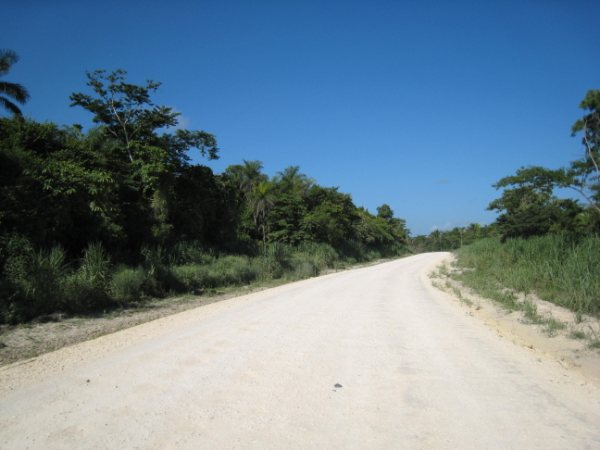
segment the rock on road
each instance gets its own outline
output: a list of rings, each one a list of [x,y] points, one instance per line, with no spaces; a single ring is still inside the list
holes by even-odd
[[[309,279],[180,313],[0,369],[0,449],[67,449],[272,448],[509,449],[600,448],[600,397],[598,387],[564,368],[504,339],[459,308],[448,296],[431,287],[425,273],[448,254],[432,253]]]

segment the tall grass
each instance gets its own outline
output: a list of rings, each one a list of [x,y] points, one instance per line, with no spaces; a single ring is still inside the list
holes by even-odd
[[[55,312],[82,313],[140,302],[147,298],[187,292],[199,294],[208,289],[249,284],[253,282],[284,278],[294,280],[316,276],[326,270],[353,262],[353,258],[340,255],[331,245],[309,242],[296,246],[280,243],[261,244],[255,256],[241,255],[219,255],[196,242],[180,242],[169,248],[159,246],[145,247],[140,250],[140,266],[113,265],[110,257],[101,244],[95,243],[89,245],[80,259],[68,258],[64,250],[59,247],[36,252],[26,238],[16,237],[3,246],[0,263],[0,322],[23,322],[38,316]],[[360,259],[379,258],[380,254],[362,254]]]
[[[111,263],[109,255],[100,243],[91,243],[85,251],[78,270],[66,276],[63,283],[64,287],[64,295],[62,301],[63,309],[73,312],[79,312],[101,308],[109,306],[112,300],[109,294],[109,287],[111,275]]]
[[[17,240],[14,248],[9,248],[9,253],[4,266],[4,279],[2,284],[7,287],[8,295],[3,298],[1,314],[5,322],[23,321],[35,316],[60,309],[64,293],[63,284],[67,271],[65,251],[59,246],[46,251],[34,251],[27,241],[21,242]]]
[[[536,293],[539,297],[570,309],[576,312],[600,315],[600,237],[592,236],[576,239],[566,235],[548,235],[526,239],[511,239],[502,244],[498,239],[490,238],[478,241],[459,250],[457,262],[460,267],[474,269],[465,271],[460,277],[464,282],[478,290],[507,288],[526,293]]]

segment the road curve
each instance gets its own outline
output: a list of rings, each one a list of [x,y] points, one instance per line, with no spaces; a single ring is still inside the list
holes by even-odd
[[[448,254],[431,253],[311,279],[191,310],[0,369],[0,449],[127,449],[310,448],[553,449],[600,448],[600,395],[597,387],[555,363],[507,341],[459,309],[443,294],[430,287],[423,272]]]

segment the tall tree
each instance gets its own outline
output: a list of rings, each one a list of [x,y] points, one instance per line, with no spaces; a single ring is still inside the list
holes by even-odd
[[[189,151],[195,148],[204,156],[214,160],[219,156],[215,137],[207,132],[178,129],[171,133],[164,130],[177,126],[179,114],[169,107],[156,105],[151,97],[161,84],[150,80],[143,85],[127,83],[125,70],[118,70],[109,73],[102,70],[87,73],[87,85],[93,90],[92,94],[74,93],[70,96],[72,106],[80,106],[92,113],[94,122],[100,125],[100,129],[105,135],[105,141],[112,141],[107,157],[117,180],[125,227],[132,247],[138,247],[141,243],[153,239],[163,243],[172,234],[173,228],[168,219],[173,216],[169,210],[174,192],[175,179],[182,174],[189,165]],[[140,230],[151,229],[150,236],[145,236]]]
[[[573,136],[581,132],[585,153],[583,157],[571,163],[571,167],[568,173],[571,177],[570,187],[574,188],[587,199],[591,207],[600,213],[600,90],[589,90],[580,105],[580,108],[585,110],[586,114],[580,119],[576,121],[572,128]]]
[[[70,97],[72,106],[80,106],[92,113],[94,122],[102,125],[109,134],[123,144],[128,158],[132,162],[140,158],[143,153],[148,151],[148,146],[154,146],[166,151],[167,162],[179,165],[189,162],[187,152],[192,148],[197,148],[203,156],[213,159],[218,158],[218,150],[214,136],[203,131],[193,131],[178,129],[173,134],[167,133],[159,134],[159,131],[174,127],[178,124],[177,116],[181,115],[169,107],[156,105],[152,101],[151,95],[160,87],[160,83],[148,80],[145,85],[137,85],[126,82],[126,71],[120,69],[109,73],[101,69],[87,73],[87,85],[92,88],[94,95],[74,92]]]
[[[25,87],[20,84],[6,81],[0,81],[0,105],[15,115],[21,116],[22,114],[21,109],[13,102],[16,102],[22,105],[28,100],[29,94]],[[9,72],[11,68],[20,58],[14,51],[6,49],[0,49],[0,76],[4,76]]]
[[[277,174],[275,181],[283,192],[298,194],[304,196],[305,196],[312,185],[314,185],[314,181],[301,172],[299,166],[290,166]]]
[[[582,212],[582,208],[573,199],[559,199],[553,195],[554,188],[558,182],[563,182],[565,175],[564,169],[552,170],[535,166],[536,167],[520,168],[515,175],[502,178],[493,186],[499,189],[504,189],[501,197],[491,202],[488,209],[497,211],[501,213],[497,220],[498,227],[503,239],[511,237],[527,237],[546,234],[551,231],[571,230],[575,221],[575,217]]]
[[[274,202],[273,189],[273,184],[267,181],[263,181],[256,186],[252,191],[249,198],[255,224],[262,232],[262,236],[263,244],[266,244],[266,240],[268,224],[268,216]]]
[[[230,165],[225,169],[225,174],[230,183],[234,185],[245,197],[259,184],[267,180],[267,176],[262,173],[263,166],[261,162],[256,160],[243,160],[243,164]]]

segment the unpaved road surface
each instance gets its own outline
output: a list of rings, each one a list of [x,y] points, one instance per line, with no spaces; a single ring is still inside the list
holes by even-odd
[[[29,361],[0,369],[0,449],[257,448],[314,448],[549,449],[600,448],[600,397],[598,387],[578,374],[511,343],[462,311],[443,294],[430,287],[424,272],[447,255],[426,254],[304,281],[202,307],[50,353]]]

